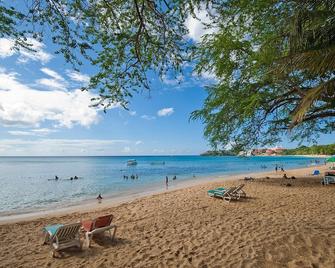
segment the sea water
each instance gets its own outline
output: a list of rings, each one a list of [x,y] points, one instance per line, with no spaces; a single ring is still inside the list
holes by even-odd
[[[205,177],[209,180],[217,175],[245,174],[260,171],[273,171],[276,165],[286,169],[304,167],[319,161],[323,163],[323,159],[315,159],[303,157],[281,156],[273,157],[220,157],[184,156],[155,156],[121,157],[112,156],[110,157],[0,157],[0,216],[4,214],[53,208],[71,204],[77,204],[83,200],[93,199],[100,193],[104,196],[117,197],[146,192],[150,189],[161,189],[165,187],[165,177],[168,176],[170,186],[181,182],[201,180]],[[127,162],[130,158],[136,160],[138,164],[134,166],[127,166]],[[78,180],[69,180],[75,176],[79,176]],[[138,176],[138,179],[131,179],[131,175]],[[172,181],[173,176],[177,176],[177,180]],[[59,180],[53,180],[57,174]],[[128,175],[128,179],[123,178]]]

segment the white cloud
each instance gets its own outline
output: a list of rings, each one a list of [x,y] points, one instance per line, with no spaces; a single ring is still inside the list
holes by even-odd
[[[67,70],[67,75],[71,80],[85,84],[88,84],[90,80],[90,77],[88,75],[80,73],[81,72],[77,72],[72,70]]]
[[[44,73],[57,80],[64,81],[64,78],[55,71],[45,67],[46,68],[41,68],[40,70]]]
[[[0,124],[7,126],[29,126],[38,127],[42,122],[49,121],[54,122],[56,126],[70,128],[75,125],[79,125],[87,127],[98,122],[99,117],[97,109],[90,107],[92,98],[96,96],[89,92],[83,92],[79,89],[72,91],[65,91],[55,90],[43,91],[37,90],[19,82],[16,73],[9,73],[4,70],[0,71]]]
[[[153,120],[157,118],[154,116],[146,115],[142,115],[141,118],[147,120]]]
[[[40,128],[38,129],[32,129],[31,132],[40,134],[41,135],[47,135],[54,132],[56,132],[58,131],[54,129],[44,128]]]
[[[135,145],[139,145],[144,143],[140,140],[139,140],[135,142]]]
[[[54,79],[51,79],[44,78],[36,80],[36,83],[43,86],[50,87],[54,89],[59,89],[64,90],[66,89],[66,85],[58,80]]]
[[[0,151],[1,155],[99,155],[103,154],[105,155],[120,154],[124,149],[126,144],[130,144],[134,141],[119,139],[102,140],[94,139],[51,139],[43,138],[30,140],[26,137],[23,139],[2,139],[0,145]]]
[[[18,130],[12,131],[8,131],[9,134],[16,136],[45,136],[51,133],[56,132],[58,131],[54,129],[45,128],[41,128],[39,129],[33,129],[29,131],[16,131]]]
[[[36,80],[36,83],[42,86],[50,87],[54,89],[66,90],[67,84],[67,83],[63,77],[55,71],[48,68],[41,68],[41,71],[51,77],[53,78],[43,78]]]
[[[173,114],[174,112],[174,108],[170,107],[172,108],[164,108],[158,111],[157,114],[159,117],[169,116]]]
[[[167,85],[171,86],[175,86],[179,84],[184,81],[184,77],[181,75],[179,75],[175,78],[170,78],[166,76],[163,76],[162,78],[162,82]]]
[[[32,38],[27,38],[27,43],[31,45],[30,47],[31,49],[22,48],[22,47],[17,51],[13,50],[14,42],[12,39],[4,38],[0,38],[0,57],[4,58],[9,57],[15,54],[19,54],[18,62],[23,63],[25,63],[29,61],[29,60],[38,61],[44,64],[51,60],[53,57],[52,55],[48,53],[44,50],[45,46],[44,44]]]
[[[132,116],[136,116],[137,112],[135,111],[129,111],[129,114]]]
[[[217,81],[218,79],[216,75],[208,71],[203,71],[200,75],[201,78],[208,80]]]
[[[4,58],[12,56],[15,52],[12,48],[14,44],[14,42],[12,40],[4,38],[0,38],[0,58]]]
[[[31,136],[34,134],[29,131],[8,131],[9,134],[16,136]]]
[[[200,42],[202,38],[204,35],[213,33],[217,30],[213,27],[207,28],[206,24],[210,25],[213,24],[210,17],[208,12],[203,8],[201,9],[196,9],[195,12],[196,18],[191,15],[188,16],[185,22],[185,24],[189,32],[188,37],[192,39],[196,42]]]
[[[27,42],[32,45],[31,47],[34,51],[22,48],[19,51],[20,56],[18,60],[19,62],[24,63],[30,61],[28,60],[38,61],[44,64],[50,61],[53,57],[52,55],[48,53],[44,50],[45,46],[44,44],[34,39],[28,37]]]

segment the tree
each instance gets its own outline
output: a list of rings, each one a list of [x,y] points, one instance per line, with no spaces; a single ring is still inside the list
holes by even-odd
[[[42,40],[49,36],[58,47],[56,53],[60,54],[77,69],[84,63],[95,65],[95,72],[85,90],[97,90],[100,97],[94,100],[96,105],[103,105],[106,109],[110,104],[118,103],[126,108],[130,97],[137,91],[151,88],[147,76],[149,72],[157,72],[162,76],[166,74],[178,75],[185,61],[190,60],[197,63],[196,72],[201,73],[205,71],[216,75],[218,81],[212,86],[207,87],[208,96],[202,109],[192,113],[191,118],[201,120],[206,124],[205,133],[214,147],[223,147],[230,143],[235,146],[234,150],[241,149],[255,145],[273,143],[280,140],[282,135],[290,133],[292,139],[303,139],[312,138],[319,133],[328,133],[334,130],[335,82],[334,72],[335,62],[335,0],[327,0],[176,0],[24,0],[25,7],[10,7],[11,1],[6,2],[0,1],[0,37],[12,38],[15,42],[15,49],[32,49],[28,37]],[[207,36],[196,46],[184,38],[187,31],[184,21],[189,14],[195,16],[195,9],[201,7],[207,9],[212,22],[206,26],[215,28],[216,32]]]
[[[220,20],[217,25],[218,32],[206,37],[196,53],[198,61],[197,71],[200,73],[205,71],[215,74],[217,78],[216,84],[207,88],[208,94],[202,109],[192,113],[191,119],[200,119],[206,124],[205,133],[214,147],[224,147],[230,144],[241,149],[249,148],[258,145],[272,144],[281,140],[282,136],[289,134],[292,140],[312,139],[320,133],[329,133],[335,129],[335,31],[335,1],[303,0],[277,1],[260,0],[256,1],[228,0],[216,13]]]
[[[85,89],[98,91],[100,97],[95,100],[97,105],[102,105],[106,108],[113,103],[118,103],[126,108],[129,100],[135,90],[149,89],[150,83],[147,78],[148,72],[158,72],[161,76],[167,73],[177,76],[181,72],[181,68],[188,56],[187,51],[191,46],[183,39],[187,32],[184,22],[187,14],[193,13],[195,8],[201,4],[210,1],[192,0],[85,0],[27,0],[21,1],[21,6],[12,7],[13,1],[4,2],[0,0],[0,37],[12,38],[15,42],[15,49],[33,49],[28,38],[35,38],[39,40],[51,38],[53,43],[59,47],[56,53],[60,54],[77,69],[84,63],[90,64],[96,67],[96,72]]]

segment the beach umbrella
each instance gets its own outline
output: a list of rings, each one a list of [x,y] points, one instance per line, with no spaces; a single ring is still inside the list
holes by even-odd
[[[329,158],[325,161],[330,162],[335,162],[335,156],[333,156]]]

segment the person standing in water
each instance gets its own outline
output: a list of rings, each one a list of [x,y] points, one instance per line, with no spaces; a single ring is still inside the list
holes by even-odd
[[[276,174],[278,170],[278,166],[277,163],[275,168]]]
[[[103,198],[102,197],[100,192],[97,198],[99,204],[100,203],[101,203]]]
[[[169,181],[168,176],[166,176],[166,186],[168,189],[168,183]]]

